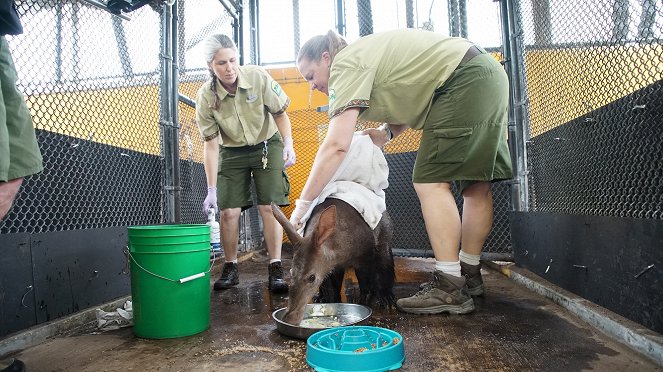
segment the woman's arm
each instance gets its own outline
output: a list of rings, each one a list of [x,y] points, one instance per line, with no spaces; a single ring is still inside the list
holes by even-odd
[[[316,155],[310,174],[301,194],[300,198],[304,200],[313,200],[322,192],[323,188],[327,185],[345,157],[349,149],[355,129],[356,122],[359,114],[359,108],[349,108],[339,115],[331,119],[327,134]]]
[[[277,115],[273,115],[276,125],[281,136],[284,140],[287,137],[292,137],[291,123],[287,114],[287,113],[283,112],[283,113]]]
[[[388,128],[389,128],[393,135],[392,139],[396,137],[408,129],[408,125],[404,124],[386,124]]]
[[[294,149],[294,145],[292,135],[291,123],[287,114],[284,112],[277,115],[273,115],[276,125],[280,133],[283,140],[284,146],[283,153],[284,167],[287,168],[295,164],[296,160],[296,155]]]
[[[359,108],[352,108],[346,110],[339,115],[331,119],[327,134],[317,153],[310,173],[299,199],[296,200],[296,206],[290,217],[290,221],[296,229],[302,228],[301,219],[308,211],[312,203],[311,201],[318,197],[326,185],[329,183],[347,154],[351,144],[354,131],[359,112]]]
[[[203,213],[209,216],[211,211],[214,211],[214,216],[218,212],[217,197],[217,174],[219,151],[219,141],[218,136],[204,142],[203,154],[204,158],[203,161],[205,170],[207,185],[207,195],[203,203]]]
[[[219,136],[211,139],[204,142],[203,154],[204,158],[203,160],[207,183],[207,187],[216,187],[217,183],[218,164],[219,152]]]
[[[408,126],[404,124],[400,125],[384,123],[378,128],[371,128],[367,129],[362,132],[363,135],[368,135],[376,146],[381,147],[406,130]]]

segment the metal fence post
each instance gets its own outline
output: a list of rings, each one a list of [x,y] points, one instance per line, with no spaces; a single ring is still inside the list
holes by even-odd
[[[358,14],[363,14],[363,16],[359,18],[359,36],[364,36],[368,35],[373,34],[373,15],[370,0],[357,0],[357,8]]]
[[[528,211],[528,181],[526,144],[528,139],[528,127],[525,112],[526,96],[524,89],[521,53],[525,54],[519,42],[521,35],[517,23],[514,0],[500,0],[500,7],[502,27],[503,57],[503,62],[509,78],[510,91],[509,96],[509,146],[515,173],[515,180],[512,184],[512,206],[514,211]]]
[[[176,223],[180,221],[180,208],[178,176],[179,162],[178,125],[174,122],[177,99],[175,99],[177,92],[174,87],[178,86],[173,83],[174,79],[173,52],[173,30],[174,26],[173,17],[173,3],[163,3],[161,10],[161,34],[162,43],[161,58],[162,62],[161,66],[160,103],[162,142],[162,152],[163,170],[164,210],[163,219],[165,223]]]
[[[346,35],[345,6],[345,1],[343,0],[337,0],[336,3],[336,11],[337,31],[339,35],[344,36]]]
[[[172,14],[171,53],[172,53],[171,66],[172,71],[171,78],[170,104],[172,109],[172,125],[170,129],[170,144],[172,151],[171,160],[172,158],[172,181],[173,189],[172,193],[173,203],[173,223],[181,223],[181,184],[180,173],[179,132],[180,128],[178,104],[179,100],[179,27],[179,0],[173,0],[171,10]]]

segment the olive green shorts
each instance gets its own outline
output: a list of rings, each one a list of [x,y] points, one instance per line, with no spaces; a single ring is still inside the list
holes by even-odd
[[[14,64],[10,53],[8,44],[4,36],[0,36],[0,181],[4,182],[34,174],[43,170],[42,156],[38,146],[33,125],[30,114],[23,97],[16,87],[17,76]]]
[[[219,208],[223,209],[230,208],[240,208],[244,210],[254,205],[251,193],[251,179],[254,181],[258,205],[268,205],[273,202],[281,206],[286,206],[290,204],[288,198],[290,191],[290,184],[288,176],[284,169],[283,150],[283,144],[278,133],[267,141],[267,167],[263,169],[262,157],[265,145],[261,143],[253,146],[235,147],[220,147],[219,168],[217,178],[217,197]]]
[[[459,66],[442,87],[437,90],[428,116],[424,124],[421,140],[413,172],[413,183],[424,183],[456,182],[461,192],[466,187],[477,181],[493,181],[512,178],[511,161],[507,141],[508,105],[509,90],[507,76],[502,66],[490,54],[484,53]]]

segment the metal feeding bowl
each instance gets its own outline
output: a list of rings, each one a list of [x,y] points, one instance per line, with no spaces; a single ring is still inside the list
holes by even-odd
[[[350,327],[333,328],[317,332],[307,339],[306,362],[317,371],[377,371],[388,371],[401,368],[405,357],[403,339],[401,335],[391,330],[383,328],[366,326],[354,326]]]
[[[280,308],[273,312],[272,317],[276,322],[278,331],[287,336],[305,340],[313,334],[319,331],[331,328],[353,325],[357,324],[369,318],[372,313],[372,308],[362,305],[347,303],[322,303],[320,304],[307,304],[304,311],[304,317],[302,321],[299,325],[295,325],[287,323],[283,320],[287,308]]]

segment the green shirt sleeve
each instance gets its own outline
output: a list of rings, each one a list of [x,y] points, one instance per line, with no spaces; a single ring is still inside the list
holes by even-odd
[[[265,81],[263,94],[264,104],[268,112],[276,115],[285,112],[290,103],[289,98],[282,89],[279,83],[272,78],[266,71],[262,70],[265,78]]]
[[[338,115],[349,107],[368,108],[375,77],[375,69],[364,67],[348,67],[341,65],[333,67],[330,74],[329,87],[329,116],[332,118]],[[338,77],[342,75],[342,79]]]
[[[397,29],[365,36],[347,46],[335,56],[331,67],[329,83],[329,114],[331,119],[350,107],[360,107],[360,120],[405,124],[420,130],[429,111],[435,90],[443,85],[457,67],[466,51],[472,44],[469,40],[449,37],[429,31],[414,29]]]
[[[211,91],[209,82],[207,82],[197,91],[196,108],[196,123],[202,137],[206,141],[214,138],[219,135],[219,127],[216,122],[210,107],[213,103],[213,94]]]

